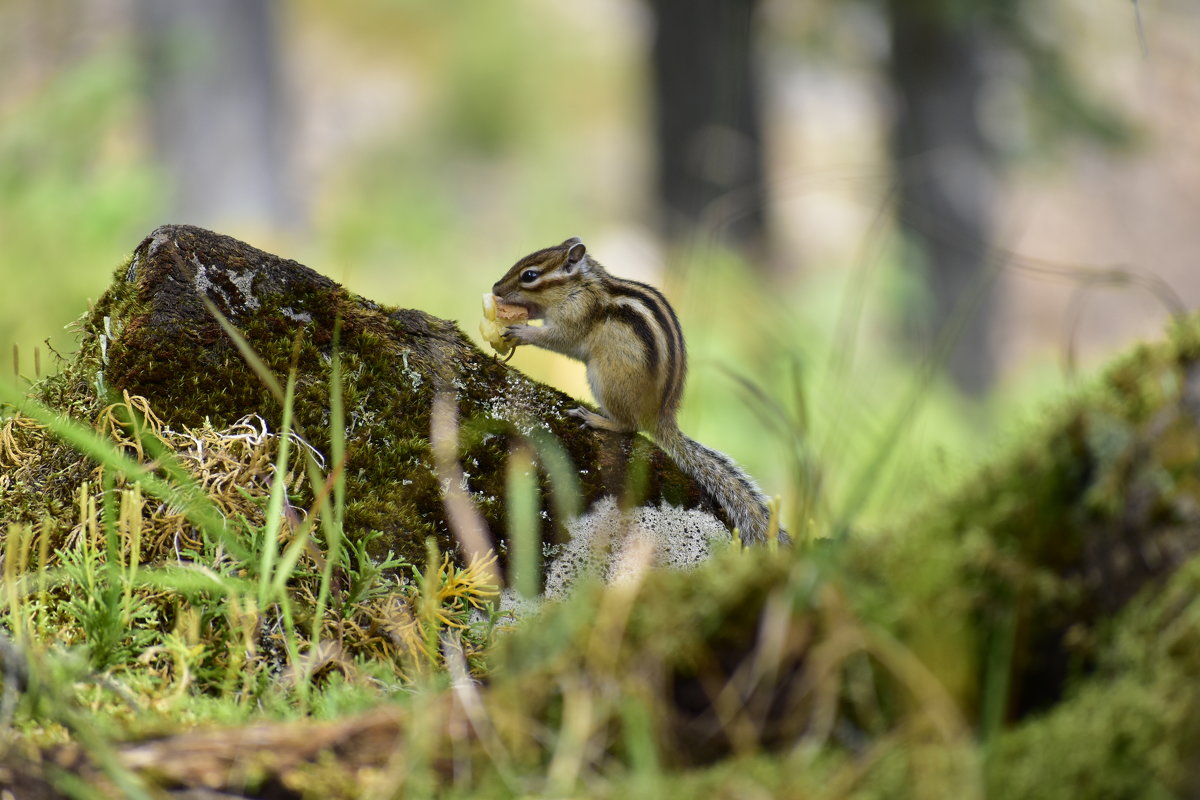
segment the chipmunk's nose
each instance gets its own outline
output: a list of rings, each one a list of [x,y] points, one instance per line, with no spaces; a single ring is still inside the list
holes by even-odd
[[[501,282],[498,282],[493,285],[492,290],[493,295],[499,296],[500,291]]]

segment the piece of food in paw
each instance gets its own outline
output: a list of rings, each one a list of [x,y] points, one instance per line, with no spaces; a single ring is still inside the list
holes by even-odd
[[[506,304],[491,293],[483,293],[483,315],[480,321],[480,334],[499,355],[506,355],[516,346],[504,338],[505,330],[510,325],[528,321],[528,312],[524,307]]]

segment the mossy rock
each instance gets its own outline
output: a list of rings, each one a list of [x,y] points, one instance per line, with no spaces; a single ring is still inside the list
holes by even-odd
[[[346,532],[352,538],[374,530],[385,534],[372,541],[373,556],[392,552],[410,563],[424,563],[426,537],[434,537],[443,552],[457,549],[443,502],[442,484],[430,445],[431,408],[439,392],[451,398],[459,423],[457,456],[471,500],[493,534],[502,564],[505,556],[505,469],[511,447],[518,442],[558,441],[579,477],[577,493],[585,506],[614,493],[629,505],[660,502],[722,514],[700,489],[647,439],[586,430],[564,412],[579,404],[572,397],[529,379],[476,348],[454,323],[417,310],[386,307],[355,294],[309,268],[222,235],[191,226],[171,225],[157,228],[139,244],[80,327],[81,348],[60,374],[36,386],[33,394],[54,408],[91,424],[103,407],[126,394],[143,397],[167,427],[228,426],[253,413],[277,427],[283,408],[211,312],[206,301],[224,315],[281,385],[296,366],[295,429],[319,452],[330,455],[330,379],[335,327],[339,325],[345,423]],[[42,436],[37,452],[25,460],[20,479],[0,488],[0,524],[66,517],[91,466],[64,446]],[[548,469],[537,476],[544,496],[543,541],[552,547],[566,538],[563,504],[551,502]]]

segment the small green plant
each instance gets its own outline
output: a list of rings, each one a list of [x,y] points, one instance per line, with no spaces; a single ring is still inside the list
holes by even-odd
[[[339,604],[344,614],[357,607],[382,598],[396,591],[399,580],[396,574],[408,565],[389,551],[385,557],[377,562],[369,553],[372,544],[383,535],[377,531],[370,531],[349,544],[341,553],[341,563],[345,572],[346,588]]]
[[[122,579],[119,563],[108,558],[90,544],[84,543],[80,547],[64,550],[61,554],[61,591],[65,596],[63,612],[83,632],[90,665],[95,670],[102,671],[117,665],[133,663],[155,640],[155,633],[151,626],[157,622],[157,613],[143,593],[132,591],[132,585]]]

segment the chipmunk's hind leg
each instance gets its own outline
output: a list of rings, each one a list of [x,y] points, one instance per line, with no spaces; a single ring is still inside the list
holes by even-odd
[[[628,433],[633,432],[637,429],[622,424],[603,415],[582,407],[569,410],[566,413],[579,419],[588,427],[605,430]]]

